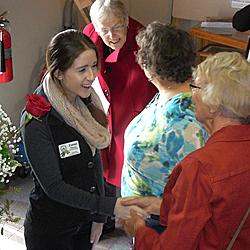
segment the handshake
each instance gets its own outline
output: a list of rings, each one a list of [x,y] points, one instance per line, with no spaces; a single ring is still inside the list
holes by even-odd
[[[133,236],[135,235],[136,231],[139,227],[145,226],[145,219],[147,219],[152,214],[159,215],[160,213],[160,208],[162,200],[161,198],[157,197],[129,197],[125,198],[118,198],[114,209],[114,213],[116,217],[119,221],[119,223],[122,227],[127,233],[128,235]]]

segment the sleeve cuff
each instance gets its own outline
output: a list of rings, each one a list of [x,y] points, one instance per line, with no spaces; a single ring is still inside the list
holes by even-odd
[[[152,249],[153,244],[156,239],[159,238],[159,234],[154,230],[148,227],[149,226],[145,226],[137,229],[135,236],[135,249],[137,250]]]

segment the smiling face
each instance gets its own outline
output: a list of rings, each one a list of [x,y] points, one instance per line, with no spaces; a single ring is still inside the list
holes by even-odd
[[[80,54],[74,61],[72,65],[64,72],[60,72],[58,78],[61,82],[61,84],[68,98],[74,103],[76,97],[79,96],[82,98],[86,98],[90,96],[90,91],[92,83],[97,75],[98,63],[96,53],[93,49],[88,49]]]
[[[99,21],[95,24],[96,28],[97,31],[100,36],[105,44],[109,47],[115,50],[116,49],[121,49],[125,43],[126,42],[127,32],[128,21],[125,20],[117,17],[113,15],[112,15],[107,18],[103,19]]]

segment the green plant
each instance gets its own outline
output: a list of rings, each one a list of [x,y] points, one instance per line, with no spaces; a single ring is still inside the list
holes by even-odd
[[[17,167],[22,165],[15,159],[15,155],[19,152],[18,145],[21,140],[19,133],[26,124],[30,122],[33,118],[39,120],[40,117],[44,115],[51,110],[52,106],[46,99],[45,97],[36,94],[26,95],[26,113],[24,121],[19,128],[14,127],[6,112],[2,108],[0,104],[0,197],[2,192],[6,192],[6,185],[10,180],[14,173]],[[9,221],[16,222],[20,219],[12,213],[10,209],[11,202],[7,200],[0,200],[0,224]]]
[[[13,125],[10,119],[0,104],[0,196],[6,192],[7,190],[6,184],[9,182],[15,171],[17,167],[22,165],[16,160],[15,161],[15,156],[18,152],[18,145],[21,140],[18,129]],[[8,221],[16,222],[20,219],[14,215],[10,209],[11,201],[4,199],[5,200],[0,199],[0,224],[3,224]],[[2,233],[3,228],[0,232]]]

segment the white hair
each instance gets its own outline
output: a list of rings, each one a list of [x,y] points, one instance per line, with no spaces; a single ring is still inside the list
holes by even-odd
[[[123,19],[127,20],[128,18],[128,12],[125,6],[121,1],[117,0],[96,0],[92,5],[90,9],[90,17],[93,24],[95,25],[96,22],[107,18],[112,15],[113,15],[121,19]]]
[[[222,108],[222,115],[229,116],[240,119],[245,119],[250,118],[250,63],[240,54],[236,52],[221,52],[209,57],[199,65],[193,74],[194,78],[199,78],[203,82],[205,87],[201,90],[201,95],[203,102],[210,106],[217,106]]]

